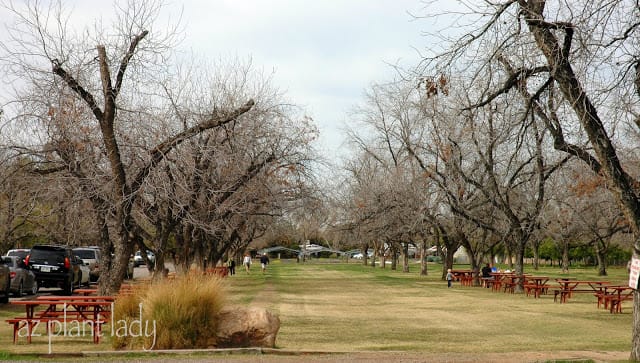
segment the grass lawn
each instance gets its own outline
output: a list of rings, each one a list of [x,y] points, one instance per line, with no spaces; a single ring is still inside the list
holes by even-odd
[[[457,283],[449,290],[441,279],[441,266],[429,264],[429,276],[419,276],[419,264],[412,264],[410,273],[366,266],[356,261],[345,263],[317,259],[303,263],[274,259],[264,275],[255,264],[250,275],[237,268],[237,274],[226,279],[229,305],[249,305],[265,307],[279,315],[281,324],[276,343],[278,349],[334,352],[381,351],[407,351],[425,353],[479,353],[581,351],[630,351],[632,302],[624,302],[622,314],[611,314],[606,310],[596,308],[596,298],[590,293],[577,294],[565,304],[553,302],[553,293],[537,299],[520,294],[511,294],[478,287],[462,287]],[[598,277],[594,268],[573,268],[569,274],[562,274],[557,267],[543,267],[537,272],[528,267],[526,273],[552,277],[550,284],[555,287],[554,277],[575,277],[581,280],[606,280],[625,285],[627,278],[626,269],[611,268],[607,277]],[[12,360],[15,353],[45,353],[49,350],[46,337],[36,338],[29,346],[23,337],[17,345],[12,344],[12,330],[10,324],[0,324],[0,359]],[[92,344],[90,336],[82,338],[55,338],[52,351],[65,353],[111,349],[108,328],[102,344]],[[2,305],[0,309],[0,320],[24,313],[21,306]]]
[[[429,276],[419,276],[419,266],[415,263],[409,273],[365,266],[358,263],[324,264],[319,260],[303,263],[276,260],[264,276],[256,270],[249,275],[242,272],[230,278],[230,302],[241,304],[249,303],[264,306],[280,315],[281,325],[276,344],[281,349],[341,351],[376,350],[404,350],[430,352],[486,352],[592,350],[630,351],[632,302],[623,303],[623,314],[611,314],[606,310],[596,308],[596,298],[590,293],[577,294],[565,304],[554,303],[552,294],[536,299],[522,294],[496,293],[489,289],[477,287],[462,287],[457,283],[449,290],[441,279],[441,265],[430,265]],[[557,267],[546,267],[536,271],[525,269],[526,273],[554,277],[569,276],[584,280],[609,280],[623,285],[627,280],[626,269],[610,269],[610,277],[597,277],[595,268],[574,269],[567,275],[563,275]],[[549,283],[556,286],[553,278]]]

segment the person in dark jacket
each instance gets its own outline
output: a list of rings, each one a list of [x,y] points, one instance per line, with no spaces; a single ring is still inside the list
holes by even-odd
[[[235,273],[235,260],[231,257],[230,257],[227,262],[228,272],[229,270],[229,275],[234,275]]]
[[[265,254],[264,254],[260,257],[260,261],[263,274],[266,270],[266,268],[269,263],[269,259],[267,255]]]

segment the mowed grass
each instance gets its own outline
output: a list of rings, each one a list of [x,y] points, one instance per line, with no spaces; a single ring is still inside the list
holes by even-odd
[[[536,299],[520,294],[511,294],[478,287],[462,287],[457,283],[449,290],[441,279],[441,266],[429,264],[429,276],[419,276],[419,266],[413,262],[410,273],[366,266],[354,261],[348,263],[316,259],[302,263],[273,259],[264,275],[254,266],[250,274],[238,269],[236,275],[225,279],[227,306],[262,306],[279,315],[281,325],[276,342],[278,349],[329,352],[386,351],[406,351],[430,353],[482,353],[580,351],[630,351],[632,304],[625,301],[622,314],[611,314],[606,310],[596,308],[596,300],[593,294],[577,294],[565,304],[554,302],[552,294]],[[16,345],[12,344],[12,332],[10,324],[0,324],[0,360],[13,360],[12,354],[48,353],[47,337],[35,338],[30,346],[23,337]],[[594,268],[573,268],[569,274],[562,274],[557,267],[544,267],[537,272],[527,267],[524,272],[551,277],[550,285],[555,286],[554,277],[569,276],[584,280],[607,280],[617,284],[627,284],[626,269],[611,268],[607,277],[598,277]],[[107,324],[103,341],[99,344],[92,344],[91,337],[56,337],[52,345],[54,353],[76,353],[88,351],[107,351],[112,349]],[[7,305],[0,306],[0,320],[24,314],[24,307]]]
[[[281,325],[276,344],[278,348],[298,350],[343,351],[377,350],[381,351],[402,350],[428,352],[470,352],[561,351],[576,350],[630,351],[632,302],[625,302],[622,314],[610,314],[607,310],[597,309],[595,295],[588,293],[577,294],[565,304],[554,302],[552,293],[537,299],[522,294],[496,293],[489,289],[477,287],[462,287],[457,283],[449,290],[441,279],[441,265],[430,265],[429,276],[419,276],[419,265],[413,265],[409,273],[365,266],[358,263],[322,263],[321,259],[303,263],[285,261],[272,263],[266,275],[253,271],[248,275],[242,271],[229,279],[230,303],[243,304],[248,303],[265,307],[280,315]],[[626,269],[610,269],[608,277],[598,277],[594,268],[574,269],[568,274],[562,274],[557,267],[544,267],[537,271],[524,269],[526,273],[551,277],[549,284],[556,287],[555,277],[568,276],[583,280],[606,280],[618,284],[626,284]]]

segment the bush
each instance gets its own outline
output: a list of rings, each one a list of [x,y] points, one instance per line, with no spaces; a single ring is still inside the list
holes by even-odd
[[[427,256],[427,262],[431,262],[440,263],[442,262],[442,260],[440,256]]]
[[[116,301],[113,314],[115,335],[112,331],[112,345],[114,349],[174,349],[209,348],[215,345],[218,315],[223,306],[226,295],[222,278],[214,275],[204,275],[200,273],[194,273],[186,276],[154,282],[147,290],[136,294],[119,296]],[[140,321],[141,327],[134,325],[137,330],[141,328],[142,334],[118,334],[118,328],[123,325],[130,326],[136,319]],[[142,320],[139,314],[142,307]]]
[[[141,337],[137,338],[126,332],[121,332],[118,330],[123,324],[127,327],[131,326],[133,321],[140,318],[139,304],[141,303],[144,292],[139,291],[132,294],[122,295],[118,296],[114,305],[112,316],[114,323],[114,331],[111,332],[112,336],[112,347],[115,349],[139,349],[142,344],[144,343]]]
[[[145,347],[154,346],[155,349],[172,349],[207,348],[215,346],[218,315],[223,306],[225,294],[222,278],[217,276],[195,273],[173,280],[164,280],[160,283],[154,285],[142,299],[145,321],[155,322],[156,326],[155,345],[151,337],[145,338]]]

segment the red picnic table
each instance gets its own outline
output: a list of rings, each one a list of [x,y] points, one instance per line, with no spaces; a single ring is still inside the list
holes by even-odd
[[[608,281],[576,280],[572,280],[564,278],[558,278],[556,280],[560,286],[560,290],[555,290],[554,301],[557,301],[557,296],[560,295],[560,302],[565,303],[568,298],[572,297],[573,293],[587,292],[588,293],[599,293],[604,285],[608,285],[611,283]]]
[[[454,276],[454,279],[460,281],[461,285],[464,286],[472,286],[473,282],[473,271],[469,269],[452,269],[451,271]]]
[[[111,310],[111,306],[114,301],[113,296],[41,296],[33,300],[21,300],[11,301],[11,304],[25,306],[25,315],[6,320],[8,323],[13,324],[14,335],[13,340],[15,345],[20,330],[27,327],[27,342],[31,344],[31,338],[35,329],[41,323],[46,323],[47,333],[51,322],[60,323],[66,323],[74,321],[86,323],[91,326],[94,343],[99,343],[102,326],[110,316]],[[38,306],[46,307],[43,310],[35,311]]]
[[[500,291],[507,278],[515,274],[512,272],[492,272],[489,274],[493,277],[492,288],[493,291]]]
[[[511,293],[515,293],[515,288],[519,283],[522,279],[524,285],[524,281],[530,276],[527,274],[523,274],[519,275],[515,273],[513,273],[506,275],[503,279],[503,289],[505,293],[508,291]]]
[[[82,288],[78,289],[74,289],[73,292],[74,294],[81,295],[86,295],[84,296],[90,295],[94,295],[96,294],[98,290],[94,288]]]
[[[541,294],[545,292],[548,288],[547,282],[550,278],[547,276],[526,276],[524,286],[527,295],[533,293],[534,298],[539,298]]]
[[[615,286],[606,285],[601,287],[600,292],[595,294],[598,301],[597,303],[598,309],[602,303],[605,309],[609,309],[610,313],[622,313],[622,302],[628,300],[633,300],[633,295],[634,289],[630,287],[625,285]]]

